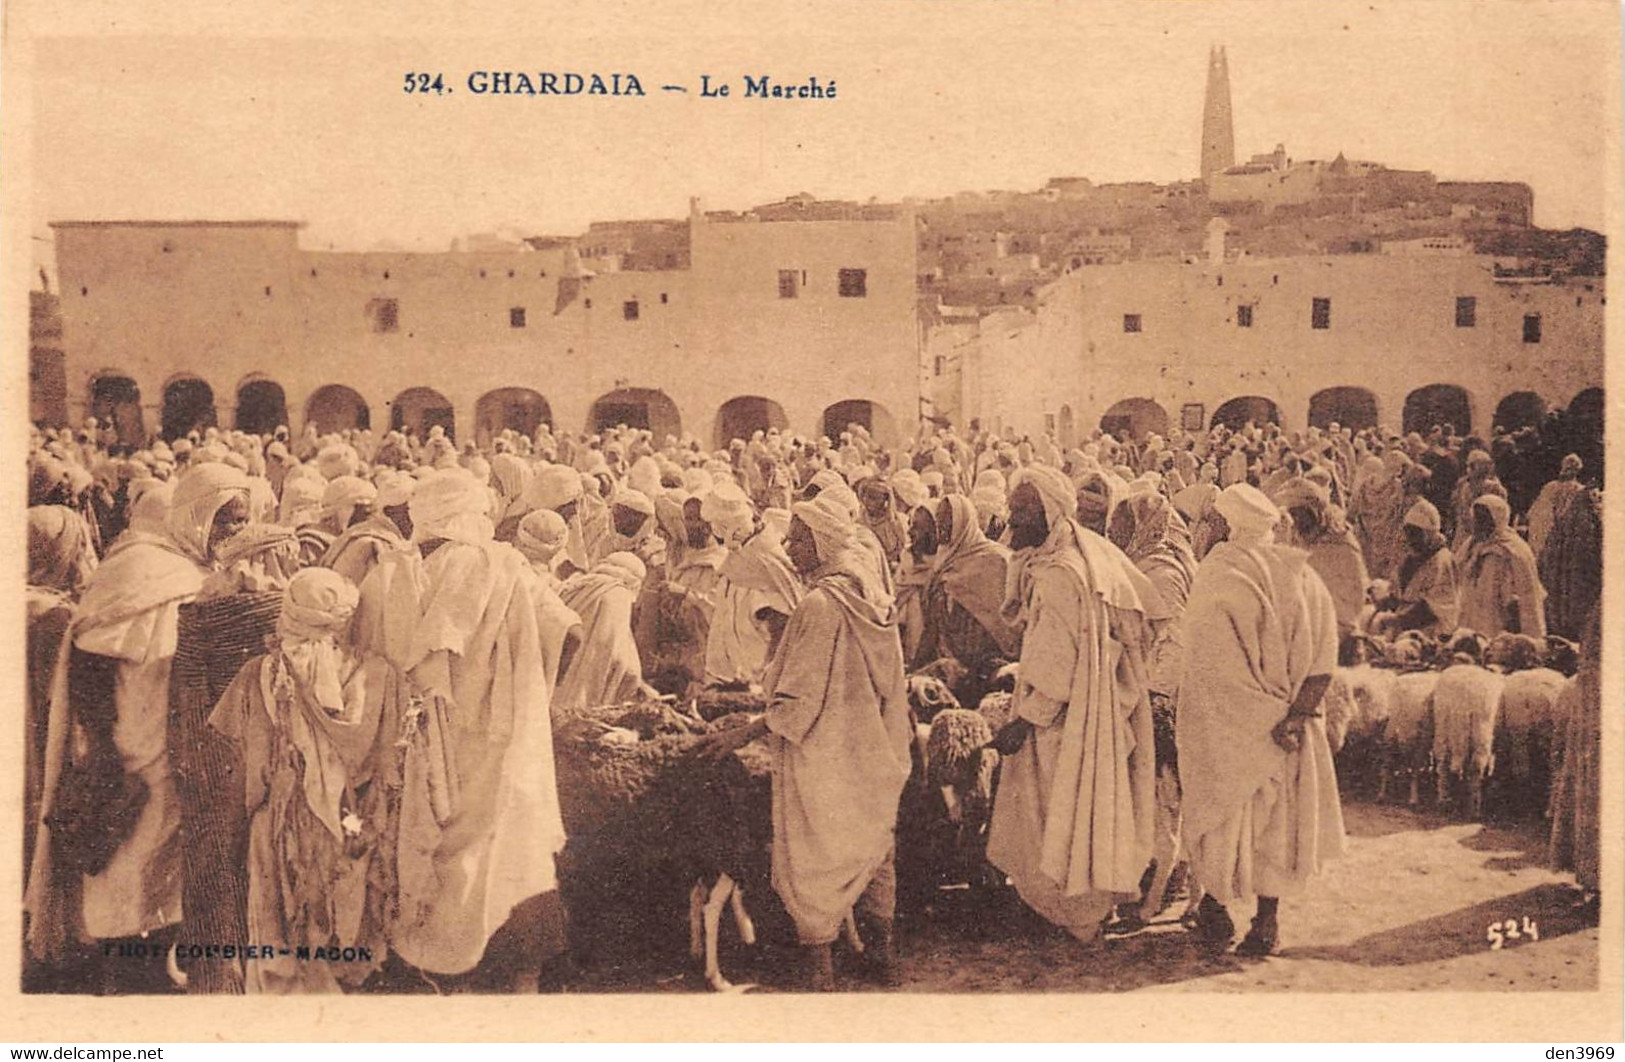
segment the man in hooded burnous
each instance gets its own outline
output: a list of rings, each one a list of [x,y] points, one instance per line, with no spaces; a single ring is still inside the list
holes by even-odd
[[[169,691],[181,606],[196,597],[217,565],[217,549],[248,522],[248,482],[242,473],[221,463],[205,463],[184,473],[177,482],[164,525],[125,533],[92,575],[63,644],[52,682],[44,762],[42,819],[29,878],[29,943],[36,958],[62,960],[77,942],[138,941],[161,952],[182,921],[182,835],[178,800],[167,737]],[[148,991],[139,964],[114,965],[109,959],[100,969],[105,992]]]
[[[881,979],[894,981],[895,837],[898,803],[910,770],[908,703],[894,602],[856,542],[852,513],[834,497],[821,497],[795,505],[784,548],[808,589],[791,616],[763,680],[770,707],[760,721],[707,737],[702,754],[719,755],[768,734],[774,751],[772,879],[807,953],[809,986],[817,991],[834,988],[831,947],[847,914],[855,912]]]
[[[1258,912],[1237,954],[1259,957],[1273,953],[1278,941],[1278,899],[1300,892],[1307,879],[1343,851],[1344,833],[1335,770],[1319,706],[1337,658],[1337,617],[1331,596],[1302,551],[1272,541],[1281,514],[1260,490],[1240,483],[1224,489],[1215,505],[1229,530],[1199,566],[1183,622],[1191,632],[1177,702],[1176,735],[1183,792],[1183,833],[1198,884],[1207,891],[1199,911],[1198,933],[1217,945],[1228,946],[1235,928],[1224,904],[1256,895]]]
[[[1154,742],[1145,654],[1150,642],[1147,611],[1160,612],[1160,600],[1148,580],[1114,544],[1076,522],[1076,494],[1070,479],[1055,469],[1037,465],[1019,472],[1010,500],[1010,543],[1015,552],[1004,613],[1023,632],[1013,708],[1018,717],[997,736],[995,745],[1005,757],[990,830],[988,860],[1009,875],[1023,901],[1046,920],[1092,946],[1100,943],[1102,922],[1116,902],[1139,898],[1140,879],[1151,857],[1155,806]]]
[[[360,655],[386,658],[396,679],[382,707],[385,724],[398,726],[400,806],[396,842],[397,906],[388,935],[392,950],[413,967],[430,975],[465,975],[481,965],[480,977],[506,975],[513,987],[534,991],[543,967],[553,968],[565,946],[555,860],[565,840],[554,772],[550,707],[566,637],[577,620],[543,584],[517,549],[495,541],[487,488],[465,470],[448,467],[420,481],[410,500],[412,543],[384,554],[361,586],[351,634]]]

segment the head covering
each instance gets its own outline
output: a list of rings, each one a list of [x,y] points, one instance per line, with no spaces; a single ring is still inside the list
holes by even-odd
[[[28,507],[28,550],[27,585],[72,593],[80,592],[97,565],[97,557],[91,542],[88,525],[78,512],[65,506]]]
[[[1081,518],[1100,515],[1103,521],[1109,522],[1112,513],[1116,506],[1117,492],[1111,479],[1103,472],[1093,472],[1085,475],[1079,482],[1075,495],[1076,514]]]
[[[1342,515],[1332,503],[1329,493],[1325,487],[1310,479],[1299,477],[1289,480],[1277,489],[1273,497],[1274,503],[1283,511],[1306,508],[1313,516],[1318,534],[1338,535],[1347,529]]]
[[[1579,473],[1583,467],[1583,461],[1577,454],[1571,453],[1563,456],[1560,466],[1560,474],[1565,473]]]
[[[166,521],[166,530],[171,540],[186,554],[201,565],[209,560],[209,540],[216,514],[234,498],[248,499],[249,485],[247,477],[240,471],[220,463],[208,463],[189,470],[176,482]]]
[[[294,477],[290,476],[284,483],[279,506],[277,523],[296,528],[317,522],[322,518],[325,484],[319,477],[309,476]]]
[[[701,517],[724,543],[737,544],[753,527],[753,510],[749,498],[741,488],[731,482],[718,485],[702,498]]]
[[[342,655],[335,641],[348,627],[359,600],[358,590],[348,579],[330,569],[314,567],[302,570],[293,576],[284,592],[278,627],[281,654],[300,693],[332,717],[340,716],[345,708],[341,662]]]
[[[1012,479],[1012,493],[1023,484],[1030,484],[1039,495],[1048,525],[1053,529],[1060,522],[1073,519],[1076,513],[1077,495],[1070,479],[1058,469],[1042,465],[1032,465],[1019,470]]]
[[[529,500],[533,502],[535,508],[557,510],[583,496],[581,475],[566,465],[544,465],[537,469],[529,484]]]
[[[799,502],[793,505],[791,510],[793,517],[800,520],[812,533],[820,561],[826,566],[852,545],[856,529],[855,521],[849,508],[836,498],[828,497],[829,491],[826,490],[810,501]]]
[[[929,492],[919,473],[912,469],[904,468],[891,475],[891,486],[906,512],[928,503],[929,499]]]
[[[989,520],[995,517],[1002,519],[1008,517],[1008,506],[1006,496],[1001,489],[991,486],[978,486],[969,496],[976,509],[982,525],[986,527]]]
[[[634,593],[638,592],[647,576],[647,568],[643,561],[633,553],[621,551],[610,554],[592,568],[592,574],[605,575],[615,578]]]
[[[820,469],[807,484],[807,488],[817,488],[816,494],[837,487],[846,487],[846,480],[840,474],[831,469]]]
[[[129,528],[133,531],[154,534],[163,534],[173,493],[173,482],[154,478],[133,479],[129,487],[130,516]]]
[[[385,469],[378,473],[374,481],[377,491],[376,503],[380,509],[394,508],[409,502],[417,486],[417,480],[409,474],[394,470]]]
[[[1441,532],[1442,524],[1440,514],[1435,506],[1425,499],[1419,499],[1408,509],[1403,522],[1404,526],[1414,526],[1436,534]]]
[[[441,539],[479,545],[492,540],[495,529],[488,515],[489,497],[486,487],[460,466],[435,471],[420,482],[411,500],[409,510],[413,525],[413,541],[420,542]]]
[[[527,497],[532,474],[530,465],[521,458],[511,453],[497,453],[490,461],[490,481],[497,495],[495,517],[498,522],[525,514],[531,506]]]
[[[690,496],[685,492],[678,489],[667,489],[659,492],[653,498],[656,524],[670,542],[677,545],[685,545],[687,538],[687,528],[684,516],[684,507]]]
[[[1494,535],[1503,538],[1508,534],[1517,535],[1510,527],[1510,505],[1505,498],[1495,494],[1487,493],[1476,498],[1473,502],[1473,509],[1485,509],[1492,517],[1496,525]]]
[[[514,545],[533,564],[548,566],[565,546],[568,538],[568,528],[563,518],[555,511],[548,509],[538,509],[527,514],[519,523]]]
[[[325,479],[330,480],[343,476],[355,476],[359,464],[359,460],[355,450],[346,444],[334,444],[323,448],[315,457],[315,468]]]
[[[635,460],[627,473],[626,482],[631,488],[649,497],[658,494],[661,488],[661,477],[659,464],[652,456],[644,455]]]
[[[346,528],[358,506],[376,503],[378,491],[374,485],[358,477],[346,475],[331,480],[322,494],[322,508],[325,515],[336,520],[339,530]]]
[[[1262,491],[1246,483],[1237,483],[1223,489],[1214,503],[1216,509],[1230,527],[1230,540],[1239,544],[1252,544],[1267,541],[1280,517],[1279,510]]]
[[[619,487],[610,499],[611,505],[625,508],[643,514],[648,517],[653,517],[655,513],[654,505],[650,498],[642,492],[626,487]]]
[[[703,495],[712,490],[713,480],[710,474],[699,468],[691,468],[683,473],[683,488],[691,494],[696,495]]]

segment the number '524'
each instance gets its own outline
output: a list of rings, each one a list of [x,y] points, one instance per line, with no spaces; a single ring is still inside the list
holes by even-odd
[[[1507,942],[1524,938],[1536,941],[1540,939],[1538,923],[1527,917],[1520,919],[1509,919],[1492,923],[1487,927],[1486,936],[1492,950],[1498,950],[1505,946]]]
[[[408,94],[420,94],[433,93],[439,95],[448,91],[445,87],[442,73],[407,72],[404,76],[404,92]]]

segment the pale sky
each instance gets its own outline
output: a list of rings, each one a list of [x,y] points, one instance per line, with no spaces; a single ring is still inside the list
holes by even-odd
[[[1432,170],[1442,179],[1527,181],[1534,189],[1537,224],[1605,229],[1609,138],[1618,97],[1618,6],[1584,0],[1368,3],[898,3],[652,4],[644,0],[539,14],[548,4],[510,5],[498,22],[426,7],[424,18],[345,11],[345,24],[321,26],[286,12],[127,15],[99,2],[65,13],[39,6],[24,23],[35,38],[32,79],[35,234],[51,219],[277,217],[307,221],[306,246],[445,248],[455,235],[511,225],[528,232],[578,233],[590,220],[685,216],[690,194],[712,209],[740,208],[806,190],[820,197],[887,200],[993,188],[1037,189],[1052,175],[1159,181],[1195,177],[1208,46],[1228,46],[1238,160],[1284,142],[1294,159],[1348,157]],[[636,72],[650,96],[642,99],[473,97],[464,79],[474,69]],[[837,82],[836,101],[743,100],[738,80],[745,73]],[[453,94],[424,99],[401,92],[405,70],[443,70]],[[735,99],[698,100],[699,74],[734,83]],[[691,87],[686,97],[658,90],[672,81]]]

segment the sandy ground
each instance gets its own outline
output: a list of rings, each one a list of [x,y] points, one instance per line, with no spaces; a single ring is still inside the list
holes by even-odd
[[[1537,823],[1495,825],[1455,822],[1395,807],[1352,802],[1344,807],[1349,837],[1348,852],[1299,899],[1281,904],[1281,952],[1266,961],[1203,952],[1177,923],[1178,906],[1137,934],[1109,940],[1103,952],[1086,952],[1071,939],[1036,930],[1012,909],[964,908],[963,893],[945,894],[929,915],[899,928],[903,991],[936,992],[1220,991],[1590,990],[1597,984],[1598,934],[1593,919],[1572,908],[1571,882],[1544,869],[1545,828]],[[723,970],[730,980],[766,991],[790,987],[795,955],[785,947],[740,948],[725,920]],[[584,969],[568,991],[688,991],[700,987],[695,973],[641,964],[637,967]],[[1535,923],[1540,939],[1524,936],[1493,949],[1487,927],[1510,919]],[[1250,904],[1232,910],[1240,935],[1252,915]],[[843,973],[841,988],[865,991],[864,984]]]

